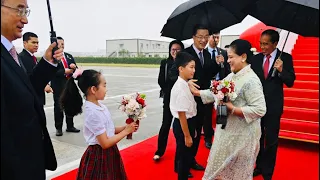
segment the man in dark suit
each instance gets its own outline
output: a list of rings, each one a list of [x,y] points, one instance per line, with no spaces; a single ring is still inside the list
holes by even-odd
[[[38,64],[38,60],[37,59],[34,55],[38,50],[39,40],[38,41],[38,37],[35,33],[29,32],[27,32],[23,34],[23,44],[24,48],[22,52],[20,54],[19,52],[19,57],[21,60],[26,70],[28,75],[31,75],[35,66]],[[44,106],[45,104],[45,92],[49,93],[52,92],[52,89],[49,84],[45,87],[44,91],[36,92],[38,95],[40,101]]]
[[[60,97],[63,90],[67,81],[72,75],[72,74],[77,67],[74,59],[72,55],[65,52],[64,53],[63,57],[61,60],[58,65],[58,70],[55,76],[52,80],[51,83],[51,87],[53,88],[54,108],[54,116],[56,131],[56,136],[62,136],[63,134],[62,130],[64,114],[60,107]],[[74,127],[73,118],[66,115],[66,121],[67,127],[66,131],[76,133],[80,132],[80,130]],[[64,50],[64,39],[61,37],[57,37],[58,41],[58,47]]]
[[[279,32],[270,29],[263,32],[260,39],[260,44],[262,52],[254,56],[252,60],[251,66],[262,82],[265,98],[266,100],[267,112],[261,120],[261,129],[262,133],[260,141],[260,151],[256,163],[256,167],[253,174],[255,176],[262,174],[265,180],[271,180],[273,173],[276,160],[276,156],[278,144],[278,138],[280,126],[280,121],[283,110],[284,97],[283,88],[283,83],[288,87],[292,87],[295,80],[295,75],[292,57],[291,55],[283,52],[280,58],[279,56],[281,52],[277,47],[279,39]],[[275,76],[272,78],[272,73],[274,68],[277,70]]]
[[[213,63],[211,59],[211,55],[205,48],[208,42],[209,36],[209,30],[206,26],[200,25],[196,25],[193,30],[193,38],[194,44],[184,50],[190,54],[195,58],[196,64],[194,78],[197,80],[196,83],[200,88],[201,90],[210,88],[210,83],[214,76],[219,72],[220,68],[217,63]],[[200,97],[195,97],[197,104],[197,122],[196,126],[197,136],[192,146],[194,158],[193,157],[192,169],[199,170],[204,170],[204,167],[197,163],[195,157],[197,153],[199,145],[201,133],[205,117],[210,115],[212,112],[212,107],[210,110],[210,105],[204,105]],[[175,63],[170,70],[169,77],[172,81],[176,81],[178,73]],[[221,58],[216,59],[219,63],[223,61]]]
[[[45,122],[45,114],[42,106],[37,99],[36,90],[43,90],[46,85],[55,74],[57,70],[57,65],[53,59],[54,56],[59,61],[62,57],[62,49],[55,51],[55,54],[52,58],[52,50],[56,45],[55,43],[51,44],[29,78],[21,61],[12,43],[15,40],[22,37],[22,29],[24,25],[28,23],[27,17],[30,13],[26,0],[1,0],[1,180],[19,180],[23,179],[34,180],[46,180],[45,169],[54,170],[57,168],[57,164],[55,155],[51,140]]]
[[[229,63],[227,63],[227,59],[228,59],[226,51],[216,46],[219,44],[220,36],[220,32],[214,32],[209,38],[208,47],[205,49],[207,49],[211,56],[212,61],[216,66],[220,66],[220,70],[218,74],[217,74],[215,78],[216,80],[220,80],[227,76],[230,72],[231,72]],[[212,140],[214,132],[214,131],[212,127],[212,116],[213,104],[210,104],[206,106],[210,109],[208,109],[208,114],[205,118],[203,128],[205,139],[204,137],[205,142],[205,146],[209,149],[211,149],[212,144]],[[223,66],[219,65],[217,59],[221,58],[223,62]]]

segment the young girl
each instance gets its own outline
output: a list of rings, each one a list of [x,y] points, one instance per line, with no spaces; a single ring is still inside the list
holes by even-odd
[[[82,98],[76,85],[74,79],[78,79],[78,86],[84,94],[86,100],[84,106],[85,112],[84,131],[83,133],[87,144],[89,145],[82,157],[78,171],[77,180],[126,180],[127,178],[122,160],[116,143],[118,142],[129,134],[135,132],[139,126],[134,123],[121,127],[115,127],[107,107],[100,103],[99,100],[103,100],[106,94],[106,81],[102,74],[94,70],[78,70],[74,73],[73,78],[69,79],[61,96],[61,107],[67,115],[72,116],[82,113],[82,107],[83,103]]]

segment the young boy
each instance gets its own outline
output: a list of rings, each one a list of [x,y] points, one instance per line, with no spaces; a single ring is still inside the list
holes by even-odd
[[[180,52],[177,56],[175,62],[177,67],[179,71],[179,75],[177,80],[174,85],[171,91],[170,105],[170,109],[173,116],[175,118],[173,124],[173,129],[174,135],[176,139],[176,146],[175,165],[175,170],[178,174],[178,180],[186,180],[190,177],[192,177],[190,170],[193,157],[191,148],[194,141],[196,135],[195,130],[195,126],[196,120],[195,118],[197,113],[196,104],[194,97],[189,89],[187,81],[193,78],[195,71],[195,62],[193,56],[185,52]]]

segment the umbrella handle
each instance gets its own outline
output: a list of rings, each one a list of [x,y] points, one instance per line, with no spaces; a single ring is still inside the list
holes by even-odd
[[[284,50],[284,48],[288,39],[288,37],[290,33],[290,31],[288,31],[284,44],[282,48],[282,50],[278,58],[282,59],[281,58],[282,54]],[[274,68],[273,69],[271,77],[275,77],[277,70],[278,69]]]

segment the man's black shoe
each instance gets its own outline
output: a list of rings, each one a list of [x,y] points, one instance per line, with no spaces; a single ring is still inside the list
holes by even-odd
[[[206,148],[211,149],[212,145],[212,143],[210,142],[205,142],[205,144]]]
[[[65,130],[68,132],[71,132],[76,133],[80,132],[80,130],[74,127],[70,128]]]
[[[205,169],[205,168],[197,163],[196,163],[194,164],[193,164],[191,168],[195,170],[202,171],[206,170]]]
[[[191,173],[190,171],[188,174],[188,178],[193,178],[194,177]],[[174,171],[175,173],[179,173],[175,170]]]
[[[62,130],[57,130],[56,132],[56,136],[62,136],[63,134]]]
[[[253,176],[254,177],[262,174],[261,170],[257,169],[254,169]]]

